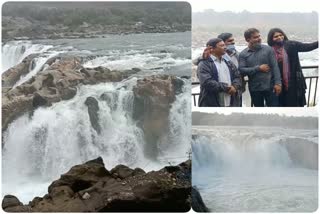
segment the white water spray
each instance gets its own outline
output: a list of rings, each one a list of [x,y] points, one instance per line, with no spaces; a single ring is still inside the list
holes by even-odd
[[[2,47],[2,72],[4,72],[10,68],[20,63],[26,57],[31,54],[38,53],[43,53],[54,47],[52,45],[32,44],[32,42],[28,41],[12,41],[7,43]]]
[[[166,157],[159,156],[159,160],[151,160],[145,157],[145,144],[143,131],[132,118],[134,97],[132,89],[136,83],[136,77],[119,83],[107,83],[90,86],[81,86],[73,99],[57,103],[50,107],[37,109],[32,116],[27,114],[19,118],[10,124],[4,136],[3,163],[3,195],[8,194],[16,195],[24,204],[36,196],[43,196],[47,191],[45,187],[73,166],[97,157],[101,155],[108,170],[120,163],[131,167],[140,167],[147,171],[159,169],[169,163],[161,161]],[[168,141],[166,151],[172,151],[171,147],[175,149],[178,143],[184,149],[180,151],[175,151],[175,157],[179,156],[181,158],[170,162],[175,164],[188,159],[185,153],[190,145],[190,140],[185,136],[186,128],[182,125],[178,126],[177,121],[171,121],[176,118],[185,119],[185,123],[191,123],[190,115],[188,110],[174,111],[182,106],[189,100],[189,92],[184,88],[184,93],[179,95],[173,104],[170,114],[170,124],[174,128]],[[98,102],[99,107],[98,116],[101,129],[100,135],[92,126],[85,101],[89,97],[94,97]],[[176,142],[172,142],[175,131],[177,133]]]

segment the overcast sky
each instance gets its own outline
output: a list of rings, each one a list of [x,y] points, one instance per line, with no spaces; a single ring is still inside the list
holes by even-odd
[[[308,116],[317,117],[318,115],[317,111],[317,107],[303,108],[205,108],[201,107],[201,108],[197,107],[193,107],[192,110],[195,111],[211,113],[230,114],[236,112],[246,113],[259,114],[268,113],[290,116]]]
[[[206,9],[213,9],[220,12],[223,11],[227,11],[240,12],[244,10],[251,12],[306,12],[319,11],[319,0],[264,0],[266,1],[258,0],[219,0],[221,1],[213,0],[187,0],[191,3],[193,12],[197,12],[202,11]]]

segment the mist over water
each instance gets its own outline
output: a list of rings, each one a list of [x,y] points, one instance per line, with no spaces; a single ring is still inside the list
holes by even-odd
[[[275,128],[269,128],[260,132],[256,132],[258,128],[251,130],[247,127],[233,127],[221,127],[213,129],[201,127],[194,131],[195,136],[193,138],[192,148],[193,154],[192,183],[198,187],[205,203],[212,212],[311,212],[316,210],[318,206],[318,170],[306,167],[300,164],[301,160],[301,156],[307,158],[309,154],[295,156],[291,153],[297,145],[291,142],[293,138],[299,137],[301,143],[305,143],[306,148],[313,144],[317,144],[317,130],[289,130],[281,135],[279,135],[280,131]],[[316,157],[312,160],[317,161]],[[295,132],[294,136],[290,135]]]

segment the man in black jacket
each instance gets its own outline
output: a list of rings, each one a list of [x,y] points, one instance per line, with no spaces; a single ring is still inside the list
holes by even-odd
[[[240,106],[240,102],[238,94],[242,92],[240,91],[241,85],[241,81],[240,74],[235,65],[231,62],[230,58],[224,56],[226,52],[226,47],[222,39],[216,38],[208,41],[207,44],[208,50],[209,48],[210,57],[200,62],[197,69],[197,74],[200,82],[200,86],[199,107],[215,107],[234,106],[232,107]]]

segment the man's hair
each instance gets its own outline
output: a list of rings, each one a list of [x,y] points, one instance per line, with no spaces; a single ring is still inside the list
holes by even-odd
[[[224,42],[228,39],[233,36],[231,33],[224,32],[226,33],[220,33],[222,34],[218,35],[218,38],[222,39]]]
[[[210,39],[207,43],[206,46],[209,46],[216,47],[216,46],[218,43],[224,41],[222,39],[218,38],[212,38],[214,39]]]
[[[247,29],[244,33],[244,36],[246,41],[251,38],[251,36],[255,33],[259,33],[259,30],[255,28],[251,28]]]
[[[279,28],[274,28],[270,29],[270,30],[268,34],[267,41],[267,42],[269,46],[272,46],[274,44],[273,39],[274,34],[278,32],[279,33],[283,34],[284,38],[284,41],[287,41],[288,39],[288,38],[284,32]]]

